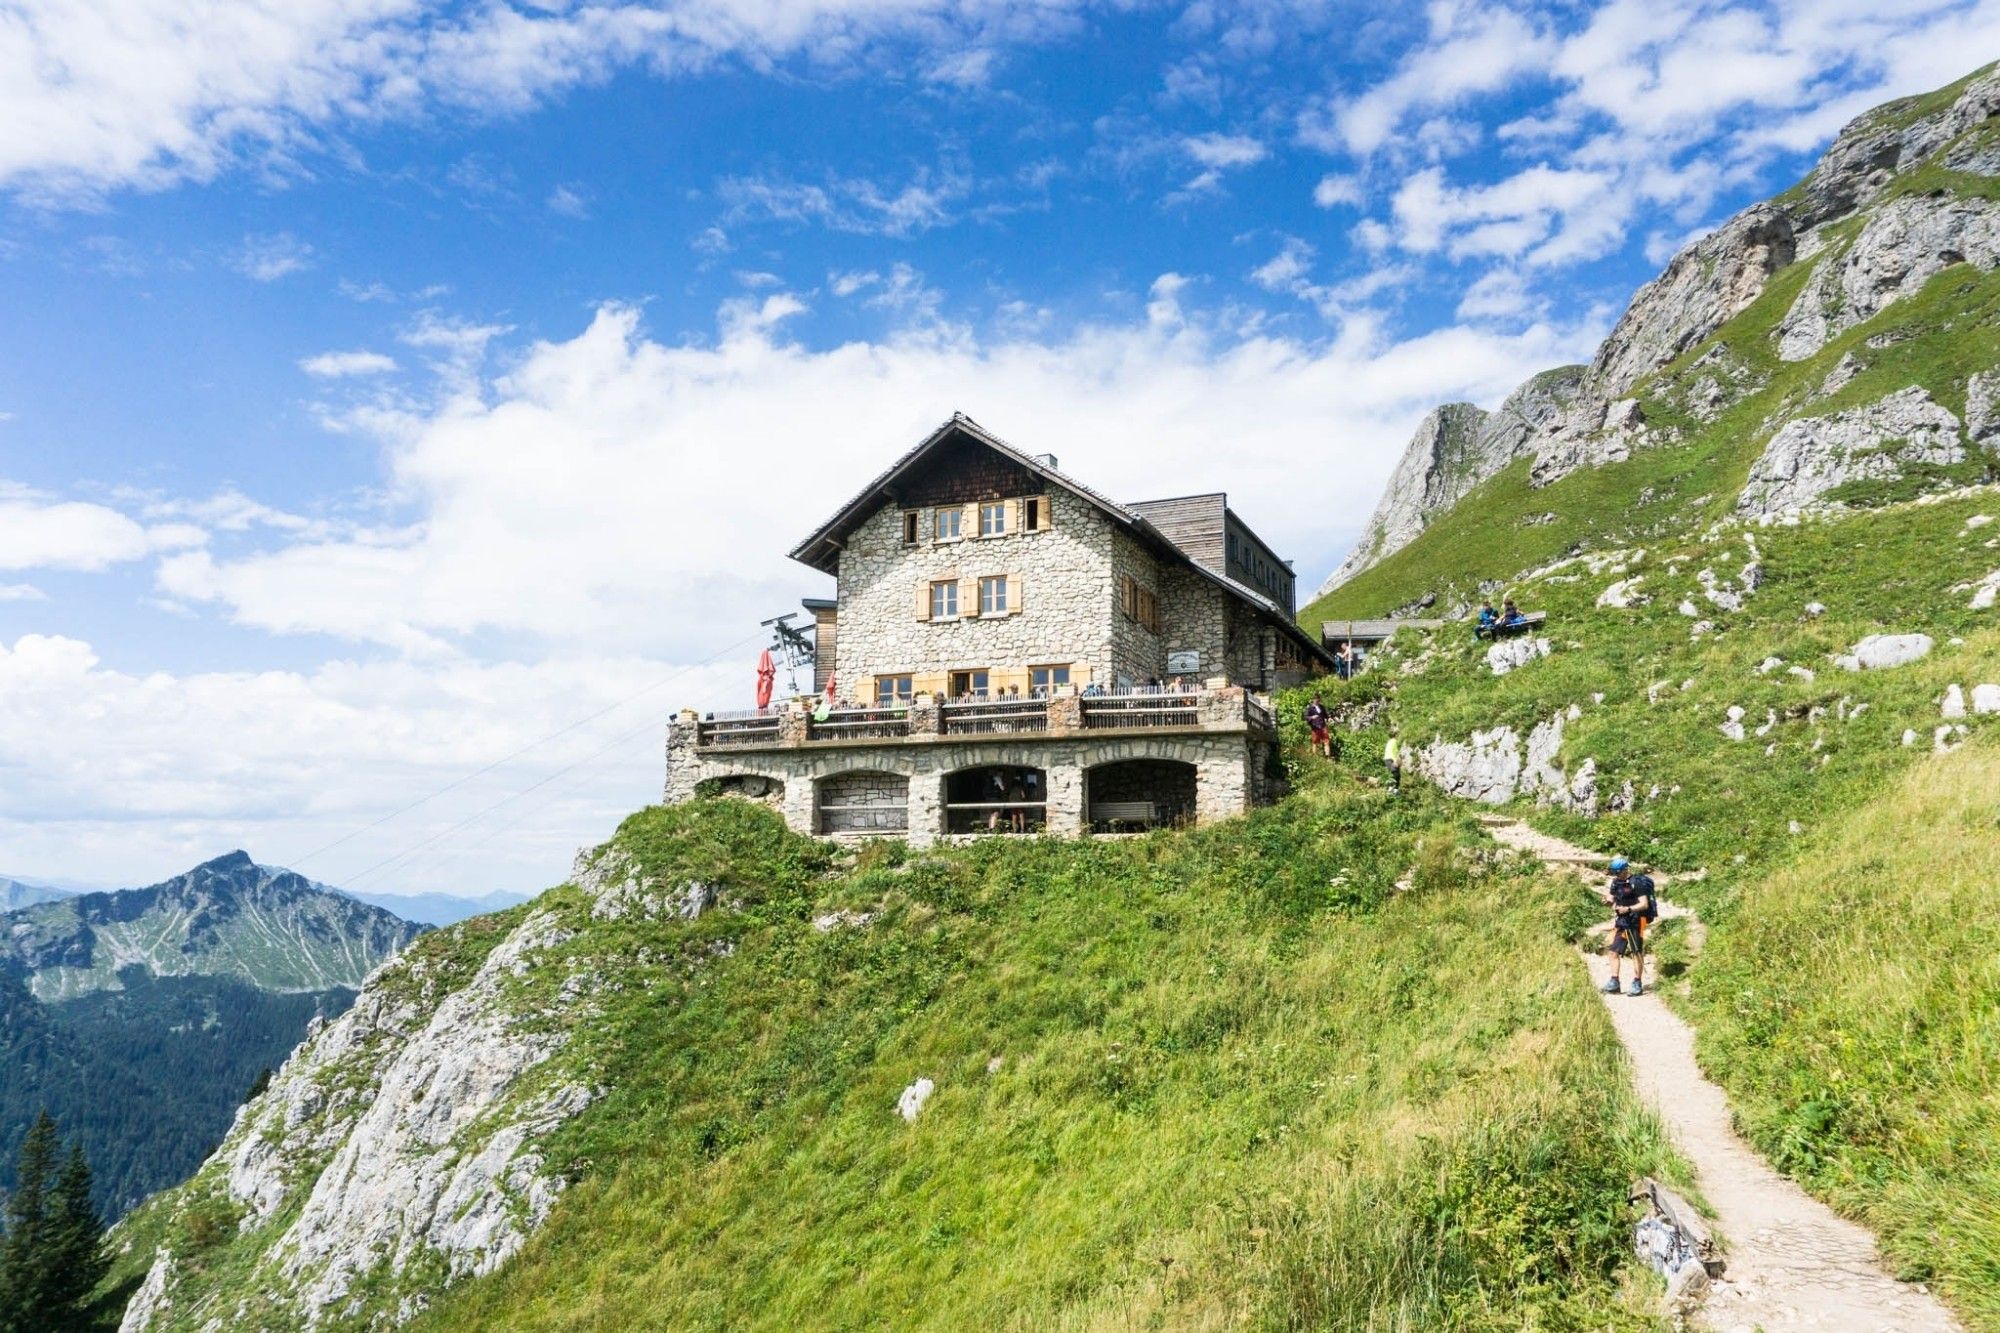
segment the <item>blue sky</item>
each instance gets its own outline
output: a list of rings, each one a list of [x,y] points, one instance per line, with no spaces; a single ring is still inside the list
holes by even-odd
[[[1316,584],[1352,541],[1417,418],[1453,398],[1491,405],[1534,370],[1587,357],[1631,294],[1686,240],[1799,177],[1842,122],[1877,102],[1947,83],[2000,52],[2000,0],[1915,3],[1240,4],[977,0],[421,5],[398,0],[0,2],[0,507],[0,872],[144,883],[230,848],[371,889],[538,889],[659,787],[659,719],[672,705],[740,703],[760,621],[826,589],[781,553],[880,464],[956,409],[1124,499],[1220,488]]]

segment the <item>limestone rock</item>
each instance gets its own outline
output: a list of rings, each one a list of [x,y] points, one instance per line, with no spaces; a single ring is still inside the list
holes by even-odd
[[[1416,539],[1432,515],[1443,511],[1511,460],[1511,453],[1488,454],[1480,448],[1486,413],[1470,403],[1451,403],[1433,410],[1423,420],[1390,477],[1387,488],[1358,545],[1320,588],[1320,596]]]
[[[905,1122],[914,1122],[937,1087],[932,1079],[920,1077],[905,1089],[898,1099],[897,1112]]]
[[[2000,684],[1984,683],[1974,686],[1971,695],[1972,712],[1977,715],[1988,715],[2000,712]]]
[[[1502,640],[1492,645],[1486,653],[1486,663],[1494,676],[1504,675],[1549,654],[1551,647],[1549,640],[1523,636]]]
[[[567,1025],[550,1025],[510,1000],[518,981],[570,936],[546,909],[529,915],[452,990],[437,959],[409,958],[378,971],[346,1014],[314,1032],[258,1099],[244,1107],[211,1164],[243,1215],[242,1226],[281,1225],[245,1288],[262,1290],[306,1329],[338,1315],[361,1284],[392,1289],[405,1272],[419,1272],[426,1287],[492,1271],[516,1250],[551,1210],[565,1182],[543,1162],[541,1142],[593,1100],[591,1089],[536,1074],[567,1043]],[[150,1297],[129,1306],[122,1329],[144,1330],[174,1299],[174,1260],[163,1253],[146,1279]],[[581,988],[565,987],[558,1002],[571,1007],[586,998]]]
[[[1961,719],[1966,716],[1967,708],[1964,692],[1959,685],[1955,683],[1949,686],[1941,704],[1941,716],[1947,719]]]
[[[1779,327],[1778,353],[1784,360],[1808,359],[1836,335],[1867,320],[1894,301],[1921,288],[1935,274],[1955,263],[1966,262],[1989,271],[2000,265],[2000,206],[1983,199],[1913,196],[1893,200],[1875,210],[1845,253],[1822,259]]]
[[[860,929],[868,926],[875,918],[876,913],[845,909],[840,909],[833,912],[813,917],[811,924],[816,932],[825,933],[844,928]]]
[[[1871,635],[1861,640],[1849,653],[1835,658],[1836,664],[1849,671],[1887,669],[1909,664],[1927,656],[1934,646],[1934,640],[1928,635],[1913,633],[1896,635]]]
[[[1950,464],[1964,460],[1958,420],[1920,387],[1911,386],[1868,405],[1829,415],[1791,421],[1773,436],[1752,468],[1737,503],[1738,511],[1757,517],[1821,503],[1828,492],[1850,481],[1894,479],[1909,464]]]
[[[1627,609],[1643,604],[1650,599],[1639,593],[1638,589],[1646,576],[1638,575],[1612,583],[1596,598],[1596,605],[1601,608]]]
[[[1415,750],[1413,767],[1415,771],[1451,796],[1498,805],[1512,799],[1518,787],[1522,770],[1521,741],[1512,728],[1504,726],[1485,731],[1474,731],[1467,742],[1436,741]]]
[[[1975,445],[1990,449],[2000,449],[2000,370],[1972,374],[1967,382],[1965,426],[1969,440]],[[1994,520],[1988,515],[1976,515],[1967,520],[1967,528],[1981,526]]]
[[[1642,287],[1593,360],[1589,373],[1589,386],[1607,399],[1621,395],[1648,374],[1695,345],[1755,300],[1773,274],[1793,261],[1797,249],[1793,220],[1782,208],[1760,204],[1745,211],[1677,253],[1661,276]]]

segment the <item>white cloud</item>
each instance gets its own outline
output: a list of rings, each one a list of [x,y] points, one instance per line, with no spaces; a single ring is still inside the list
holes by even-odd
[[[845,298],[850,297],[864,289],[881,281],[880,274],[872,271],[851,271],[830,273],[828,279],[830,290],[838,297]]]
[[[17,583],[0,583],[0,602],[13,601],[31,601],[46,600],[46,594],[33,584],[15,582]]]
[[[1248,136],[1230,135],[1217,132],[1182,138],[1182,146],[1187,155],[1203,167],[1214,169],[1231,169],[1251,165],[1264,160],[1268,155],[1268,148],[1257,139]]]
[[[161,549],[175,549],[200,543],[201,530],[184,524],[169,524],[148,528],[118,510],[96,503],[59,500],[28,488],[0,481],[0,570],[57,569],[92,571],[143,558]]]
[[[1264,264],[1253,270],[1249,276],[1256,285],[1273,292],[1290,291],[1310,270],[1315,248],[1299,238],[1287,238],[1279,252]]]
[[[954,205],[969,193],[971,183],[962,176],[944,172],[934,180],[929,172],[919,172],[909,183],[898,188],[862,178],[829,177],[825,186],[764,177],[729,177],[718,183],[717,193],[726,205],[725,221],[733,224],[751,220],[818,223],[836,231],[902,237],[955,221]]]
[[[1388,144],[1405,117],[1417,112],[1453,107],[1469,97],[1507,87],[1517,79],[1546,66],[1556,49],[1550,36],[1512,10],[1447,1],[1430,5],[1430,41],[1407,57],[1391,76],[1360,94],[1313,107],[1301,120],[1301,138],[1315,146],[1369,155]]]
[[[899,269],[876,299],[904,302],[903,333],[814,352],[784,339],[779,329],[804,306],[788,292],[727,303],[713,345],[668,345],[643,336],[636,309],[609,305],[574,339],[535,344],[501,376],[456,382],[434,408],[383,408],[360,425],[379,434],[389,469],[384,488],[411,506],[409,523],[282,544],[247,554],[193,551],[161,562],[160,591],[187,604],[216,604],[241,623],[281,632],[323,632],[434,656],[491,631],[684,660],[728,627],[781,610],[818,581],[788,565],[782,553],[859,480],[958,408],[1025,446],[1060,453],[1081,476],[1128,494],[1177,486],[1223,486],[1309,569],[1327,561],[1363,517],[1411,422],[1437,400],[1500,396],[1534,370],[1589,350],[1584,330],[1538,326],[1506,337],[1449,329],[1395,344],[1345,337],[1332,344],[1229,335],[1182,308],[1187,280],[1168,274],[1154,282],[1144,324],[1089,326],[1053,343],[942,326],[919,275]],[[1298,438],[1327,440],[1349,480],[1336,499],[1300,496],[1291,481]],[[1212,448],[1224,436],[1235,442],[1225,458]]]
[[[588,199],[580,189],[566,184],[560,184],[551,191],[546,201],[546,206],[551,212],[577,220],[589,219],[591,212]]]
[[[965,54],[1004,41],[1043,40],[1072,31],[1071,0],[807,0],[755,7],[702,0],[670,7],[624,0],[585,5],[481,5],[445,8],[397,0],[125,0],[121,3],[21,0],[0,32],[0,184],[62,201],[127,186],[156,189],[185,179],[206,180],[248,158],[278,173],[297,172],[297,160],[346,128],[451,111],[486,116],[524,112],[561,93],[635,66],[666,78],[736,60],[756,69],[791,60],[849,63],[892,56],[910,46]],[[976,57],[959,56],[960,76],[975,72]]]
[[[393,371],[398,367],[394,359],[384,354],[366,350],[322,353],[299,360],[299,367],[309,375],[322,378],[338,378],[379,374]]]
[[[1315,205],[1323,209],[1330,209],[1341,205],[1359,207],[1364,199],[1361,183],[1356,176],[1330,173],[1323,176],[1314,188],[1313,199]]]
[[[246,235],[241,246],[230,259],[231,267],[257,282],[270,282],[310,267],[313,249],[288,231],[262,235]]]
[[[147,884],[238,845],[266,862],[286,863],[603,709],[606,715],[532,750],[493,773],[298,868],[335,883],[469,819],[569,765],[574,771],[436,843],[435,853],[398,861],[361,881],[360,887],[539,889],[560,880],[578,838],[607,835],[620,816],[658,794],[660,721],[670,705],[732,698],[746,688],[756,647],[747,645],[727,663],[695,668],[598,652],[525,664],[330,662],[310,671],[124,672],[104,666],[88,643],[60,636],[28,634],[0,646],[0,774],[33,773],[32,781],[7,781],[0,839],[12,859],[104,883]]]

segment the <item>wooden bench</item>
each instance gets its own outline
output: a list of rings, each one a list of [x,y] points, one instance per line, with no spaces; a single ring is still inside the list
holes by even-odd
[[[1493,638],[1506,637],[1524,633],[1529,633],[1542,626],[1547,620],[1547,612],[1526,613],[1520,620],[1511,624],[1495,623],[1490,632]]]
[[[1151,801],[1100,801],[1093,803],[1090,810],[1092,822],[1111,825],[1130,824],[1149,826],[1158,822],[1158,806]]]

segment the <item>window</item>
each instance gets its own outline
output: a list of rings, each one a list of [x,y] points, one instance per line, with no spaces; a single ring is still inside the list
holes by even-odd
[[[990,576],[980,578],[980,615],[985,616],[1007,615],[1009,609],[1008,580],[1005,576]]]
[[[989,670],[981,668],[956,671],[951,672],[949,678],[950,695],[955,698],[974,697],[985,698],[989,690]]]
[[[883,707],[909,703],[913,696],[913,677],[908,674],[895,675],[884,675],[876,677],[876,703]]]
[[[979,510],[980,536],[985,537],[1004,535],[1007,531],[1007,503],[1003,502],[981,503]]]
[[[902,512],[902,541],[905,546],[914,545],[918,542],[920,513],[912,510]]]
[[[1047,501],[1037,497],[1022,501],[1023,527],[1025,531],[1034,532],[1042,530]]]
[[[930,618],[934,620],[957,618],[959,614],[958,601],[958,584],[954,579],[930,583]]]
[[[961,535],[962,510],[955,507],[936,509],[934,517],[934,532],[936,541],[957,541]]]
[[[1154,593],[1142,587],[1130,576],[1122,576],[1120,586],[1120,610],[1126,618],[1137,622],[1147,629],[1157,633],[1160,627],[1157,601]]]
[[[1031,694],[1046,695],[1055,687],[1069,685],[1071,677],[1071,669],[1068,664],[1056,665],[1032,666],[1029,672],[1030,676]]]

